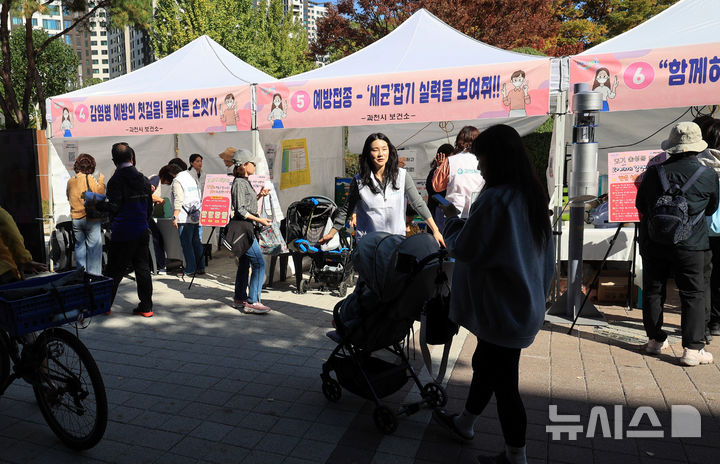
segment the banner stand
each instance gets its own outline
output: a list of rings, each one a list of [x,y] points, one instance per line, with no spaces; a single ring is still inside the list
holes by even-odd
[[[207,241],[203,246],[203,251],[196,263],[196,270],[198,269],[202,260],[204,259],[210,245],[213,234],[217,226],[213,226],[209,235]],[[192,276],[188,289],[189,290],[192,286],[195,278],[197,274],[197,272]]]

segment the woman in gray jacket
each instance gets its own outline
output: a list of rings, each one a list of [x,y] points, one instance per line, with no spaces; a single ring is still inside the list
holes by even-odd
[[[518,133],[510,126],[496,124],[482,133],[473,142],[473,153],[478,157],[478,168],[487,183],[472,205],[467,219],[449,219],[443,234],[451,256],[456,259],[452,280],[450,318],[477,336],[477,347],[472,359],[473,377],[464,411],[459,414],[450,414],[442,409],[434,412],[435,419],[466,441],[474,438],[474,424],[494,394],[496,398],[498,414],[507,449],[499,455],[481,462],[525,464],[526,413],[518,389],[518,370],[521,350],[532,343],[544,320],[546,298],[553,273],[554,255],[548,211],[548,197],[534,173]]]

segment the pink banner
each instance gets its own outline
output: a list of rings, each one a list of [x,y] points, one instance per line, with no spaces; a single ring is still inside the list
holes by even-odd
[[[51,99],[51,123],[54,137],[72,137],[122,135],[196,133],[249,130],[251,118],[250,107],[250,86],[148,94],[100,96],[60,99]]]
[[[683,107],[716,103],[718,92],[720,92],[720,59],[718,55],[720,43],[687,46],[613,53],[609,54],[575,56],[571,58],[570,80],[572,84],[582,82],[589,83],[592,90],[602,92],[604,111],[618,111],[642,109]]]
[[[370,75],[337,79],[321,79],[309,81],[279,82],[259,85],[257,91],[259,129],[342,126],[464,120],[545,115],[548,111],[550,62],[547,58],[524,62],[379,75]]]
[[[643,175],[649,165],[662,163],[665,159],[665,153],[656,150],[608,153],[608,172],[609,190],[608,197],[609,215],[608,222],[639,222],[639,213],[635,206],[637,191]]]
[[[202,200],[200,226],[210,226],[223,227],[230,221],[231,193],[231,189],[233,177],[223,174],[217,175],[211,174],[206,176]]]

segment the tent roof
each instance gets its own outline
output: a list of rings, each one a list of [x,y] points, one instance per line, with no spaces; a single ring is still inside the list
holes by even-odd
[[[273,77],[253,67],[237,57],[206,35],[203,35],[171,54],[151,64],[122,76],[59,96],[63,98],[135,94],[226,87],[262,82],[275,81]]]
[[[420,9],[386,36],[350,55],[326,66],[284,79],[295,80],[344,77],[365,74],[379,74],[437,69],[532,60],[537,60],[540,56],[521,54],[501,49],[476,40],[450,27],[425,9]]]
[[[681,0],[660,13],[632,29],[585,51],[580,55],[622,52],[627,51],[689,45],[704,43],[718,42],[718,31],[720,27],[720,0]]]

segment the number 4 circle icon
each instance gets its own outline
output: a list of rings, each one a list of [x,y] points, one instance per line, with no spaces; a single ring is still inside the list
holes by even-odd
[[[651,65],[645,62],[635,62],[626,68],[623,77],[624,82],[628,88],[635,90],[640,90],[649,86],[654,81],[654,71]]]
[[[89,111],[87,107],[87,106],[80,104],[82,105],[78,105],[76,109],[75,114],[77,121],[78,121],[82,123],[86,122],[89,116]]]

